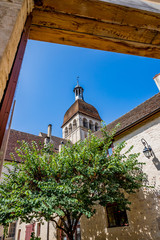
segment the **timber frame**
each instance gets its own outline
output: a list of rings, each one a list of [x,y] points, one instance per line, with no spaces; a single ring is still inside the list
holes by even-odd
[[[27,36],[30,39],[55,43],[102,50],[155,58],[160,58],[160,11],[154,11],[148,8],[148,11],[136,8],[136,3],[134,8],[129,6],[130,0],[127,0],[127,6],[115,4],[115,2],[119,3],[124,0],[113,0],[114,4],[109,0],[104,1],[102,0],[33,0],[20,0],[16,2],[22,2],[23,10],[25,5],[27,10],[25,16],[32,14],[32,21],[26,21],[31,23],[30,24]],[[17,38],[17,49],[14,53],[15,58],[11,66],[9,66],[7,71],[8,81],[4,84],[4,78],[0,76],[0,84],[3,84],[5,90],[3,93],[3,98],[0,99],[0,148],[4,134],[15,91],[23,55],[21,55],[20,63],[18,65],[15,70],[16,74],[13,75],[14,66],[21,51],[20,46],[23,45],[23,54],[25,49],[26,43],[22,44],[22,37],[19,42],[20,36],[15,34],[14,38]],[[7,58],[6,49],[4,49],[4,58]],[[158,0],[149,0],[155,3],[160,1]],[[3,68],[2,64],[0,61],[1,66],[0,67]],[[12,94],[8,94],[11,90]],[[10,2],[9,4],[16,4]],[[22,11],[24,17],[24,10]],[[138,0],[134,1],[138,3]],[[9,89],[10,85],[12,89]]]

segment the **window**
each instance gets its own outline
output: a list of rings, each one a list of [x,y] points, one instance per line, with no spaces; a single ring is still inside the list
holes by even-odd
[[[80,226],[80,222],[78,222],[75,233],[73,239],[74,240],[81,240],[81,233]],[[61,230],[59,230],[59,238],[57,239],[62,240],[68,240],[68,239],[65,233]]]
[[[69,136],[68,135],[68,128],[66,126],[65,131],[65,137]]]
[[[89,124],[89,129],[92,130],[93,130],[93,123],[90,119]]]
[[[41,223],[37,223],[37,237],[41,236],[40,235],[41,225]]]
[[[98,123],[95,123],[95,131],[98,131]]]
[[[84,118],[83,121],[83,127],[88,128],[88,123],[86,118]]]
[[[74,131],[77,127],[77,124],[76,119],[74,119],[73,124],[73,129]]]
[[[15,237],[16,223],[17,222],[13,223],[10,223],[9,228],[8,237]]]
[[[21,229],[19,229],[18,232],[18,236],[17,240],[20,240],[21,233]]]
[[[72,131],[72,124],[69,124],[69,135]]]
[[[126,212],[126,210],[120,210],[120,209],[117,204],[108,204],[106,208],[108,221],[108,227],[117,227],[126,226],[130,225],[128,224],[128,220]]]

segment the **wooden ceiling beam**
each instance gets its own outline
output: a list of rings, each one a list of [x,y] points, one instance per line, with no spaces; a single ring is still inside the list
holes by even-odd
[[[40,6],[36,6],[35,4],[35,8],[38,8],[44,10],[53,11],[80,16],[88,18],[95,19],[112,23],[116,23],[126,25],[134,26],[139,27],[143,27],[151,29],[156,30],[160,29],[159,18],[160,20],[160,14],[158,13],[151,12],[138,9],[115,4],[112,4],[104,1],[98,0],[58,0],[60,1],[54,0],[42,0],[42,5]]]
[[[30,32],[30,39],[38,40],[69,45],[103,50],[149,57],[160,58],[160,14],[140,10],[117,5],[95,0],[63,0],[59,1],[51,0],[44,0],[37,5],[36,5],[33,11],[32,25]]]
[[[124,40],[136,42],[141,43],[151,44],[156,46],[160,44],[160,32],[156,30],[148,29],[144,27],[142,28],[138,28],[136,27],[123,24],[112,23],[108,22],[104,22],[100,20],[85,18],[87,17],[79,17],[68,14],[61,13],[57,12],[44,11],[37,9],[36,8],[33,12],[32,26],[31,31],[32,31],[33,26],[42,27],[42,28],[47,27],[45,28],[64,30],[70,32],[76,32],[76,33],[92,35],[98,37],[102,37],[114,39],[118,39],[120,38]]]

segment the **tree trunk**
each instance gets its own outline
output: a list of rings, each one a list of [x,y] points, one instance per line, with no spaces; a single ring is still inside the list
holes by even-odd
[[[73,240],[73,234],[69,234],[68,237],[69,240]]]

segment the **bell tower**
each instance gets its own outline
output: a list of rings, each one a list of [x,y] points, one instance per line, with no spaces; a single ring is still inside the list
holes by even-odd
[[[102,121],[96,108],[89,104],[84,101],[84,99],[83,94],[84,90],[79,84],[79,80],[77,77],[77,84],[74,89],[73,91],[75,94],[75,101],[67,111],[64,116],[64,120],[62,126],[62,130],[63,138],[70,140],[73,144],[81,140],[84,140],[88,135],[88,130],[90,130],[93,132],[98,131],[101,127],[101,121]]]

